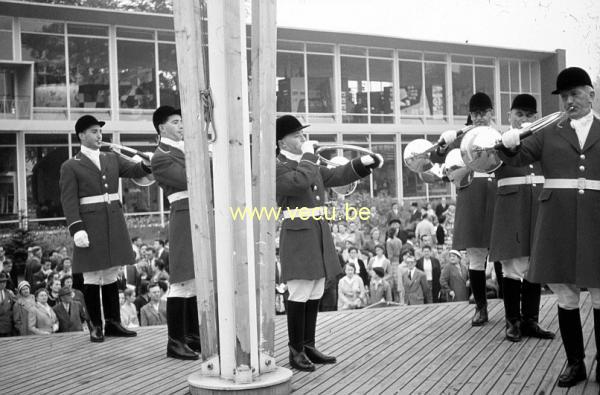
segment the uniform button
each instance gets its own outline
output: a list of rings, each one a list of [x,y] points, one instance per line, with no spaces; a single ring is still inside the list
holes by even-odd
[[[583,166],[579,166],[579,170],[583,172],[585,169],[586,168],[582,165]]]
[[[102,177],[105,181],[106,177],[104,174]]]
[[[316,196],[315,199],[318,201],[320,201],[320,196]]]
[[[584,194],[584,190],[583,189],[579,189],[578,192],[580,195]]]
[[[534,176],[535,176],[535,173],[532,173],[529,175]]]
[[[586,158],[586,157],[583,153],[581,156],[580,154],[580,159],[583,160],[587,159]]]
[[[108,188],[108,184],[104,184],[104,187],[107,188]]]
[[[529,168],[533,169],[533,167],[534,167],[532,163],[531,165],[530,163]]]
[[[314,185],[313,188],[313,190],[317,191],[316,190],[318,189],[316,185]]]

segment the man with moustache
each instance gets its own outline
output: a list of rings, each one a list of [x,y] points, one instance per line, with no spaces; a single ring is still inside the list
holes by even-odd
[[[546,283],[558,298],[558,319],[562,339],[567,358],[567,366],[558,378],[558,387],[570,387],[586,379],[584,343],[579,306],[580,288],[586,287],[589,291],[593,308],[596,350],[600,352],[600,267],[597,260],[600,255],[600,212],[598,205],[600,201],[600,122],[591,111],[595,94],[591,79],[586,71],[578,67],[569,67],[559,72],[556,82],[556,89],[551,93],[559,95],[568,120],[560,120],[520,142],[519,129],[509,131],[502,135],[502,141],[506,149],[500,151],[500,158],[511,166],[522,166],[539,161],[545,178],[545,184],[539,198],[539,210],[535,226],[528,280],[539,283]],[[600,366],[596,353],[596,381],[600,380]]]

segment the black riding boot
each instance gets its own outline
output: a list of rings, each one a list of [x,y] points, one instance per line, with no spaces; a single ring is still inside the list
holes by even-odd
[[[137,332],[126,329],[121,325],[120,314],[119,292],[117,282],[101,286],[102,290],[102,303],[105,319],[105,336],[120,337],[133,337],[137,336]]]
[[[306,304],[305,315],[304,344],[304,349],[307,356],[313,363],[328,364],[336,363],[336,357],[325,355],[315,348],[315,338],[317,318],[320,299],[315,300],[308,300]]]
[[[521,327],[521,331],[524,336],[546,339],[553,339],[556,335],[552,332],[544,329],[539,326],[539,310],[541,294],[541,285],[523,280],[522,289],[521,310],[523,318]]]
[[[199,332],[198,310],[197,307],[197,297],[196,296],[185,299],[185,318],[186,326],[185,341],[189,348],[196,352],[201,352],[201,346]]]
[[[290,365],[294,368],[304,371],[314,371],[315,367],[304,351],[304,339],[305,317],[305,311],[306,303],[292,301],[288,300],[286,309],[288,330],[289,346],[290,351],[289,356]]]
[[[575,385],[579,382],[585,380],[587,376],[584,361],[585,354],[582,329],[579,309],[572,310],[568,310],[558,307],[558,318],[561,335],[567,358],[567,366],[559,377],[557,386],[562,387],[571,387]]]
[[[84,288],[83,292],[86,305],[88,317],[88,327],[90,334],[90,340],[93,342],[103,342],[104,338],[102,324],[100,293],[100,285],[84,284]]]
[[[497,297],[499,298],[503,298],[504,292],[504,285],[502,279],[505,277],[503,276],[502,263],[499,261],[495,261],[494,264],[494,269],[496,276],[498,284],[498,293]]]
[[[483,326],[488,320],[487,304],[486,285],[485,271],[475,270],[469,270],[470,283],[476,306],[476,310],[471,322],[472,326]]]
[[[522,338],[521,333],[521,319],[520,308],[521,286],[521,281],[510,278],[504,278],[500,280],[503,282],[503,297],[505,310],[506,328],[505,332],[507,341],[519,342]]]
[[[167,356],[168,357],[185,360],[197,360],[199,357],[194,351],[187,346],[185,339],[185,320],[187,319],[185,309],[186,298],[172,297],[167,299],[167,325],[168,333]]]

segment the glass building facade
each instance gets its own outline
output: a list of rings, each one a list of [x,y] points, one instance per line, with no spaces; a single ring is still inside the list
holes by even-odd
[[[103,139],[147,151],[154,151],[156,137],[151,122],[151,113],[159,105],[179,106],[178,77],[172,16],[154,14],[130,16],[125,12],[88,9],[75,13],[71,7],[22,3],[0,13],[0,229],[61,223],[62,212],[58,187],[59,165],[80,150],[76,137],[72,132],[74,123],[82,114],[91,114],[107,122],[103,132]],[[348,34],[286,29],[279,29],[276,60],[276,107],[278,115],[293,114],[312,126],[306,132],[319,141],[351,144],[368,148],[384,156],[385,167],[360,183],[358,190],[373,196],[388,195],[400,199],[426,199],[454,195],[449,183],[427,184],[403,165],[402,152],[407,143],[420,137],[435,142],[443,130],[460,128],[466,121],[469,96],[481,90],[491,97],[495,107],[495,123],[500,129],[507,126],[506,114],[515,95],[528,92],[538,98],[542,113],[557,111],[558,102],[542,102],[543,73],[554,73],[564,61],[564,51],[541,52],[452,45]],[[120,192],[127,215],[167,215],[168,208],[159,186],[140,187],[128,180],[121,182]],[[51,9],[55,20],[40,19]]]

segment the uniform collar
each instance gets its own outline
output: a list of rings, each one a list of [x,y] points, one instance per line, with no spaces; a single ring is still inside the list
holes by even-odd
[[[176,141],[166,137],[161,137],[160,141],[166,145],[178,149],[183,152],[184,152],[184,140]]]
[[[100,152],[100,150],[94,150],[87,147],[83,145],[81,145],[81,152],[87,156],[93,158],[99,158]]]
[[[298,162],[301,160],[302,156],[301,154],[294,154],[288,151],[282,149],[281,148],[280,153],[288,159],[291,160]]]

